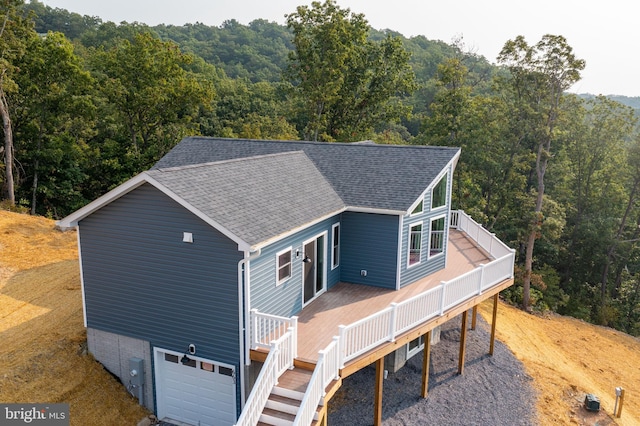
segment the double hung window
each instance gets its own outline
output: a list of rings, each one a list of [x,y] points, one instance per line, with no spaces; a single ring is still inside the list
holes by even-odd
[[[292,277],[292,251],[291,247],[290,247],[276,254],[276,285],[280,285],[287,280]]]

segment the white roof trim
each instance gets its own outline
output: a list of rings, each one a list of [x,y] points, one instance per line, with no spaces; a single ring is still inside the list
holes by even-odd
[[[347,206],[347,207],[332,212],[284,233],[268,239],[255,245],[251,249],[252,251],[261,249],[280,240],[290,236],[330,218],[346,211],[350,212],[367,213],[401,216],[406,212],[383,209],[361,208]]]
[[[438,174],[432,182],[412,204],[406,212],[403,212],[403,214],[410,215],[411,213],[419,203],[419,202],[423,200],[427,193],[429,193],[441,179],[448,172],[451,167],[452,177],[458,162],[461,153],[460,149],[457,153]]]
[[[386,215],[402,215],[406,213],[405,211],[394,210],[388,209],[380,209],[364,207],[354,207],[350,206],[346,208],[346,211],[352,212],[363,213],[381,214]]]
[[[251,248],[249,244],[190,204],[160,183],[152,177],[147,172],[143,172],[110,191],[77,211],[66,217],[56,223],[60,228],[67,228],[76,227],[80,221],[106,205],[112,202],[145,183],[149,183],[189,211],[233,241],[238,244],[238,250],[243,251],[247,251]]]
[[[143,172],[134,177],[68,216],[55,223],[61,228],[69,228],[76,227],[81,220],[103,207],[145,183],[149,183],[192,213],[239,245],[237,250],[244,251],[253,251],[286,237],[344,211],[363,213],[368,213],[403,216],[411,211],[403,211],[362,207],[348,206],[344,208],[323,216],[280,235],[268,239],[253,246],[248,243],[183,199],[163,185],[146,172]],[[460,155],[460,149],[438,175],[434,182],[438,181],[441,176],[448,171],[451,165],[456,166]],[[431,189],[431,185],[423,192],[422,196]]]
[[[205,222],[239,245],[238,246],[238,251],[246,251],[250,249],[250,245],[225,227],[220,224],[186,201],[157,181],[151,176],[147,175],[146,177],[149,183],[181,205]]]
[[[76,227],[79,221],[93,213],[102,207],[110,203],[138,187],[146,182],[145,173],[142,173],[132,178],[76,211],[62,219],[57,221],[56,225],[62,228],[69,228]]]
[[[301,231],[339,214],[343,212],[348,209],[342,208],[318,218],[310,222],[304,224],[298,227],[254,245],[251,249],[253,251],[261,249],[271,244],[287,237],[295,234]]]

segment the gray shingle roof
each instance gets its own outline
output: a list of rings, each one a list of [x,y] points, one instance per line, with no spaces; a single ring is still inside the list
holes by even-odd
[[[303,151],[315,167],[342,200],[346,206],[354,208],[400,211],[407,211],[437,176],[459,153],[459,148],[420,146],[409,146],[288,141],[271,141],[192,137],[184,139],[155,165],[152,170],[170,167],[176,167],[294,151]],[[281,199],[282,204],[277,208],[282,211],[287,210],[290,199]],[[256,178],[265,171],[255,170]]]
[[[162,162],[146,173],[185,201],[252,246],[268,241],[290,231],[326,216],[344,210],[345,204],[309,158],[303,152],[297,151],[235,159],[206,158],[219,161],[183,164],[171,163],[171,168],[168,161]]]

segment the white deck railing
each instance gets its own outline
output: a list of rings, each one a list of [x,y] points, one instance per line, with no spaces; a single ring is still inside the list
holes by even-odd
[[[306,426],[310,424],[326,387],[331,381],[339,378],[339,370],[349,361],[385,342],[393,342],[397,336],[439,315],[444,315],[446,311],[487,290],[506,279],[513,278],[515,252],[486,230],[462,211],[451,211],[450,226],[464,232],[495,259],[488,263],[400,303],[393,303],[385,309],[349,325],[339,327],[340,334],[323,350],[319,352],[319,358],[294,424]],[[239,419],[237,425],[255,425],[278,378],[285,369],[293,367],[293,358],[297,356],[297,317],[287,318],[260,313],[255,309],[251,311],[252,329],[252,348],[270,348],[270,351]]]
[[[252,309],[250,313],[251,315],[251,346],[254,350],[258,348],[269,349],[271,346],[271,342],[278,339],[288,332],[289,328],[293,328],[294,342],[294,357],[297,357],[297,315],[289,318],[262,313],[256,309]]]
[[[501,258],[513,252],[514,251],[499,239],[495,237],[495,235],[484,228],[461,210],[451,211],[450,223],[450,227],[463,231],[481,247],[496,259]]]
[[[319,351],[319,357],[313,373],[293,424],[295,426],[303,426],[310,425],[314,419],[317,408],[325,394],[325,388],[331,381],[339,379],[339,371],[340,365],[338,345],[339,337],[335,336],[330,344],[323,350]]]
[[[271,343],[269,352],[240,416],[235,426],[255,426],[258,422],[263,411],[269,396],[274,388],[278,383],[279,378],[285,370],[293,368],[294,352],[294,342],[297,338],[295,331],[292,326],[281,336],[276,340]]]
[[[385,342],[393,342],[398,335],[427,321],[438,315],[443,315],[446,311],[483,292],[506,279],[512,278],[515,252],[490,233],[485,230],[462,211],[456,211],[452,213],[451,225],[464,231],[495,259],[447,282],[443,282],[439,286],[399,303],[392,303],[389,307],[349,325],[339,327],[340,368],[344,367],[345,363],[363,354]]]

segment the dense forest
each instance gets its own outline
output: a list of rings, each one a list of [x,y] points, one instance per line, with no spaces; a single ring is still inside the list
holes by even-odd
[[[231,19],[218,27],[197,23],[180,26],[104,22],[98,17],[83,16],[34,1],[2,0],[0,11],[0,108],[3,144],[0,148],[2,207],[58,218],[68,214],[152,165],[184,136],[197,134],[218,137],[352,142],[369,139],[379,143],[459,146],[462,150],[453,185],[454,208],[463,209],[517,251],[516,284],[503,295],[526,309],[553,310],[640,336],[640,138],[638,128],[639,99],[569,94],[586,65],[561,35],[546,35],[531,44],[520,35],[506,41],[494,65],[466,48],[462,39],[446,43],[370,28],[365,16],[340,8],[334,0],[299,7],[288,15],[285,26],[259,19],[245,25]]]

